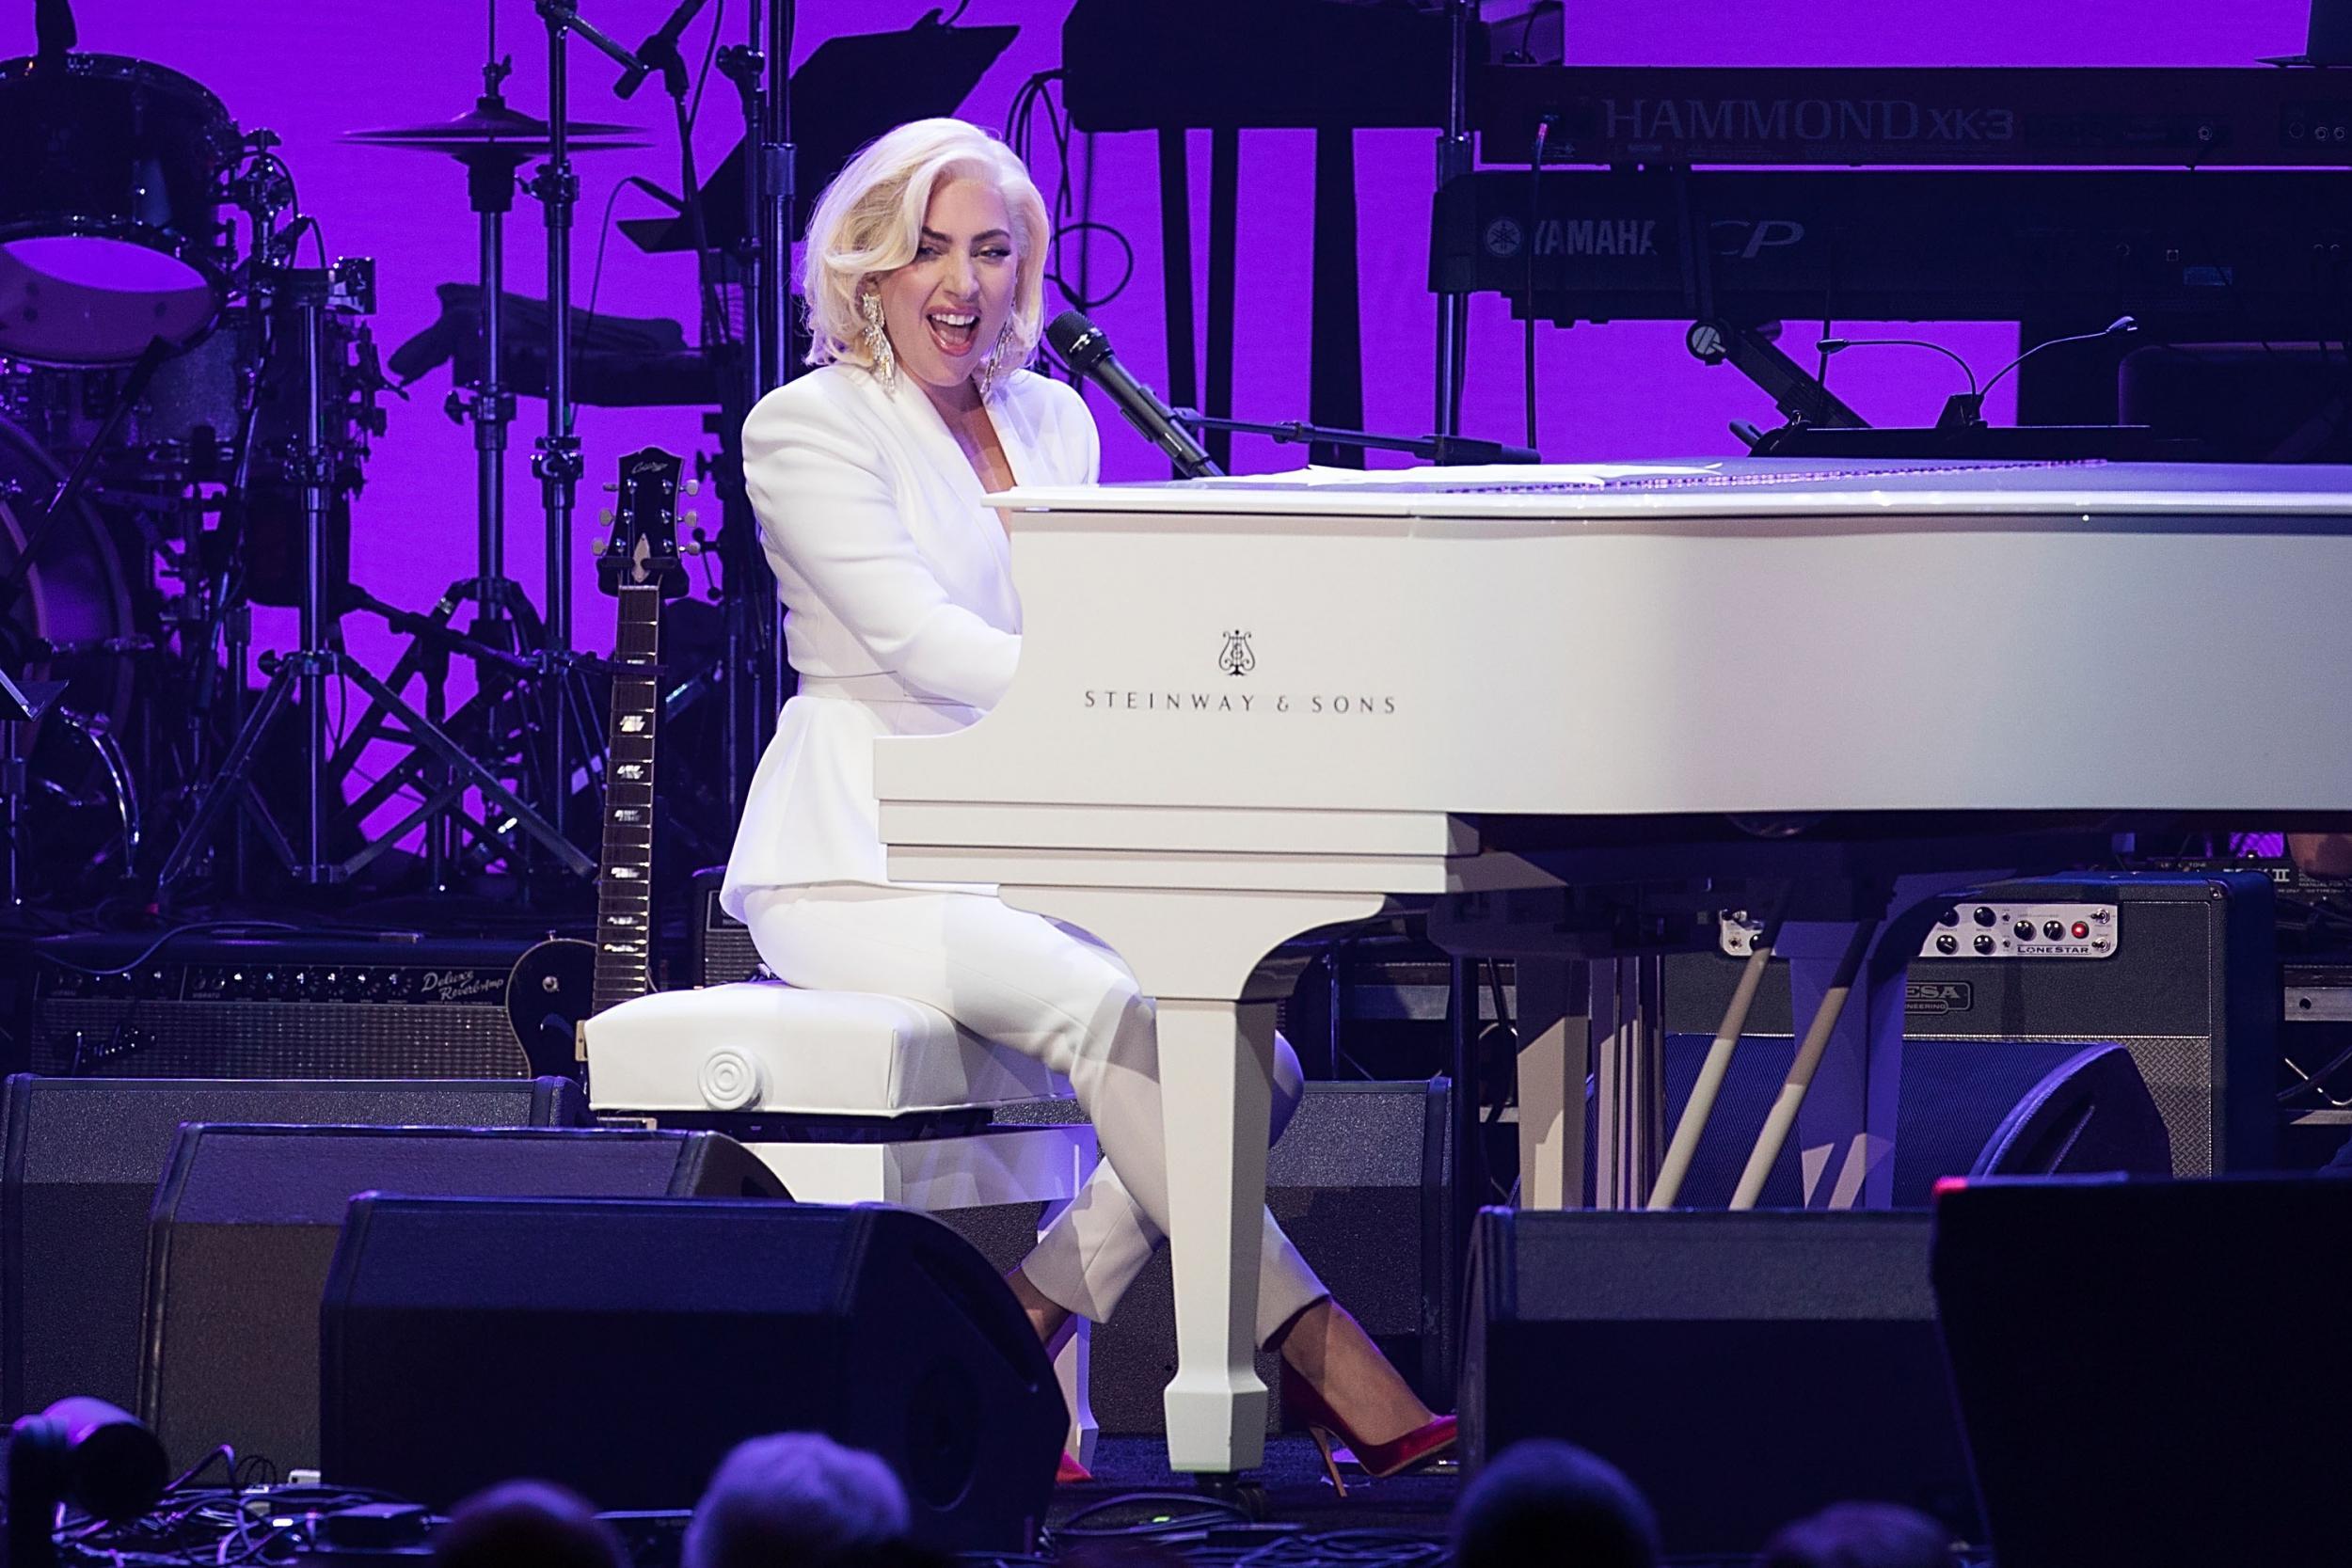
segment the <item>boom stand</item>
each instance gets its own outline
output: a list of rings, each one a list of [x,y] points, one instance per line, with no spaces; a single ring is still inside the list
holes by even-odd
[[[548,48],[548,157],[528,188],[542,203],[548,234],[548,302],[549,324],[546,434],[536,441],[533,470],[541,482],[546,522],[546,587],[543,642],[539,651],[542,759],[539,805],[560,836],[564,831],[575,769],[593,784],[596,708],[572,650],[573,516],[576,486],[582,470],[580,442],[574,431],[571,394],[570,297],[571,233],[580,187],[569,151],[568,62],[566,37],[573,32],[628,70],[641,67],[636,56],[581,18],[571,0],[536,0],[536,8],[547,26]]]
[[[793,377],[788,323],[791,230],[796,198],[794,150],[790,140],[788,0],[747,7],[748,43],[721,51],[719,68],[738,87],[746,132],[743,180],[747,226],[739,251],[749,276],[741,357],[737,363],[737,401],[722,415],[731,429],[723,432],[723,466],[717,481],[726,507],[722,546],[726,594],[722,657],[723,750],[729,814],[739,816],[753,770],[773,731],[788,685],[779,602],[766,588],[769,572],[742,478],[739,434],[742,418],[765,394]]]
[[[294,464],[303,493],[305,561],[298,649],[278,660],[268,685],[230,748],[216,775],[158,876],[159,905],[192,869],[225,811],[242,803],[290,876],[306,885],[329,885],[346,879],[469,786],[509,813],[518,828],[593,870],[593,863],[556,834],[484,767],[372,673],[334,645],[326,599],[326,539],[332,476],[321,399],[326,319],[333,277],[329,270],[272,269],[257,274],[256,290],[293,303],[300,335],[304,418],[301,446]],[[443,795],[423,804],[387,834],[342,863],[331,859],[326,709],[327,685],[334,679],[348,679],[403,724],[407,739],[436,755],[447,770]],[[252,780],[264,745],[278,722],[299,712],[302,766],[299,836],[289,838]]]

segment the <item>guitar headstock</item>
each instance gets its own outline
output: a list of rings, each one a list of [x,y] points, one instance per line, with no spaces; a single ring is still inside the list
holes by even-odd
[[[657,586],[667,598],[686,591],[677,539],[677,499],[681,489],[683,459],[659,448],[649,447],[626,456],[621,462],[612,534],[598,554],[598,578],[603,591],[616,594],[624,587]]]

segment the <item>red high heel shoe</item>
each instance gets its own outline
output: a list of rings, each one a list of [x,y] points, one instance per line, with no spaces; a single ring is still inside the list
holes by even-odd
[[[1089,1483],[1093,1479],[1091,1473],[1079,1460],[1065,1450],[1059,1457],[1055,1481],[1058,1487]]]
[[[1343,1445],[1370,1479],[1382,1480],[1431,1466],[1450,1453],[1457,1438],[1457,1418],[1444,1414],[1385,1443],[1367,1444],[1354,1437],[1316,1390],[1286,1362],[1281,1364],[1281,1396],[1286,1410],[1297,1417],[1307,1427],[1319,1450],[1336,1495],[1343,1497],[1347,1492],[1333,1451]]]

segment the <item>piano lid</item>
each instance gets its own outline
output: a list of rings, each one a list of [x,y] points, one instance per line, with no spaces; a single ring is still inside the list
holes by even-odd
[[[1277,474],[1086,486],[1019,486],[989,497],[992,505],[1035,514],[1152,514],[1559,519],[1844,516],[1923,513],[2094,518],[2187,518],[2217,526],[2231,518],[2327,517],[2352,532],[2352,466],[1746,459],[1364,470],[1311,467]]]

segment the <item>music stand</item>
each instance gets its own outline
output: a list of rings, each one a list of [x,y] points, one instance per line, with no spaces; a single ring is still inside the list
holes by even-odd
[[[796,154],[793,231],[803,233],[817,197],[859,149],[894,127],[912,119],[953,115],[1018,33],[1014,25],[955,26],[926,21],[903,32],[841,36],[825,40],[790,76]],[[702,185],[701,198],[707,239],[714,249],[739,248],[747,239],[743,143],[739,142]],[[656,254],[693,249],[691,228],[681,215],[624,219],[616,226],[641,250]]]
[[[23,905],[23,831],[28,775],[22,737],[25,727],[39,721],[68,689],[68,682],[22,680],[0,671],[0,859],[6,862],[0,883],[10,910]]]

